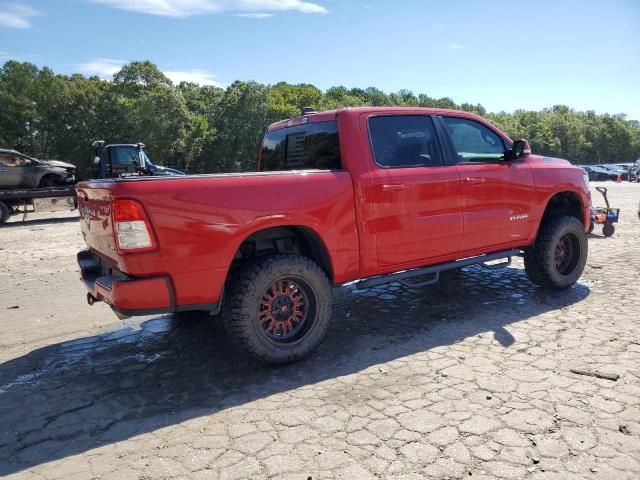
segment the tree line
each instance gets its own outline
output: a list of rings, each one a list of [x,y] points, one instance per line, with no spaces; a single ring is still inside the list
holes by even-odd
[[[557,105],[541,111],[489,112],[480,104],[457,104],[449,98],[436,98],[403,90],[388,94],[374,87],[365,89],[336,87],[323,91],[310,84],[293,85],[282,82],[274,85],[237,81],[225,88],[183,82],[175,86],[152,62],[133,62],[126,65],[108,81],[95,76],[56,74],[48,67],[40,68],[28,62],[7,61],[0,70],[0,148],[13,148],[37,158],[65,160],[78,165],[86,176],[89,171],[93,154],[91,143],[99,139],[111,143],[133,143],[142,141],[154,163],[165,164],[191,173],[245,171],[254,169],[257,151],[266,126],[271,122],[299,115],[302,106],[321,110],[351,106],[415,106],[459,109],[476,113],[488,119],[512,138],[528,138],[535,153],[565,158],[580,164],[632,162],[640,156],[640,121],[627,119],[623,113],[615,115],[576,111],[564,105]]]

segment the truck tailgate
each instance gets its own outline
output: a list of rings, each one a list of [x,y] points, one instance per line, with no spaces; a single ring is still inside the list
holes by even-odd
[[[81,230],[86,243],[95,251],[103,256],[111,259],[116,263],[118,259],[113,232],[113,227],[111,211],[112,206],[111,202],[112,198],[110,190],[106,184],[104,188],[97,188],[95,185],[85,189],[81,183],[77,188],[78,210],[79,208]]]

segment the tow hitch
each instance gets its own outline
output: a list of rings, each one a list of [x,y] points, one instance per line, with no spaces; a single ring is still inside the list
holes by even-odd
[[[94,296],[90,293],[87,293],[87,301],[90,306],[95,305],[93,304],[102,301]]]

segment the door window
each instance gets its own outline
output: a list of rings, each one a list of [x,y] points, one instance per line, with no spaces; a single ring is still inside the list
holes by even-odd
[[[436,138],[435,130],[432,119],[428,116],[412,115],[392,115],[388,116],[378,116],[369,118],[369,129],[373,156],[376,164],[384,168],[412,167],[421,166],[439,166],[443,165],[442,157],[439,144]]]
[[[504,158],[505,150],[505,146],[501,137],[487,127],[476,121],[464,118],[448,117],[443,117],[443,120],[452,142],[458,156],[458,162],[494,162]]]
[[[24,165],[24,160],[16,154],[0,154],[0,165],[11,167],[16,167]]]

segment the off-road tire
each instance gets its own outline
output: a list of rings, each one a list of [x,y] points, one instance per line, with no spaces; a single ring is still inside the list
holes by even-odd
[[[561,290],[572,286],[580,277],[585,267],[588,251],[588,241],[582,224],[577,218],[566,216],[560,216],[549,219],[541,226],[534,244],[525,250],[524,258],[525,270],[532,283],[548,289]],[[567,270],[559,271],[556,262],[556,250],[562,238],[572,243],[573,252]]]
[[[233,343],[250,356],[262,362],[277,364],[285,364],[297,361],[307,356],[321,343],[327,332],[332,314],[332,298],[331,285],[324,271],[314,261],[299,255],[279,254],[261,257],[243,267],[234,278],[233,283],[228,287],[223,314],[223,322],[228,335]],[[291,279],[304,285],[306,294],[309,298],[304,300],[314,307],[308,307],[304,320],[305,330],[301,331],[300,337],[288,343],[280,343],[270,338],[264,331],[259,319],[261,302],[269,286],[282,279]]]
[[[0,224],[4,224],[9,218],[11,214],[11,210],[9,208],[4,202],[0,202]]]

